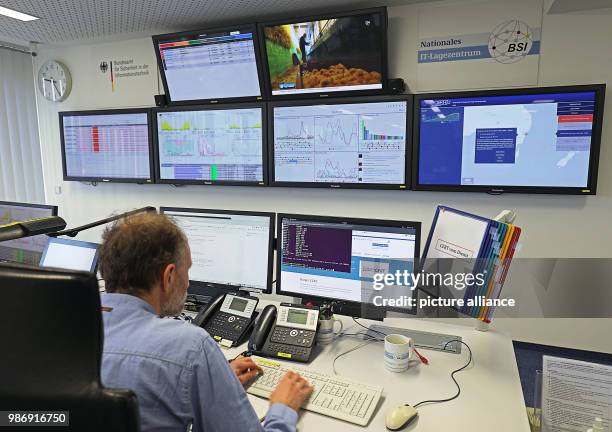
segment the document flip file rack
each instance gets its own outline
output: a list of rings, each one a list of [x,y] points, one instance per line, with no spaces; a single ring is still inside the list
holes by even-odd
[[[455,289],[453,294],[463,298],[465,304],[455,308],[458,312],[475,318],[486,323],[490,323],[495,311],[495,306],[488,306],[486,301],[499,298],[522,230],[514,225],[497,221],[443,206],[438,206],[427,241],[423,255],[424,271],[429,272],[425,268],[429,260],[452,260],[451,273],[454,271],[476,275],[481,274],[480,281],[472,283],[463,292]]]

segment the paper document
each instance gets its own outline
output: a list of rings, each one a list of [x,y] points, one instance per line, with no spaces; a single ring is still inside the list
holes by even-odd
[[[611,432],[612,404],[612,366],[548,356],[543,356],[542,396],[542,432],[584,432],[591,428],[598,418],[602,419],[601,424],[603,428],[597,432]]]

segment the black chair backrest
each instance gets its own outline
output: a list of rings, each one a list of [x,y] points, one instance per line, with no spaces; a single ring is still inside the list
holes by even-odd
[[[53,409],[70,410],[70,430],[87,430],[138,431],[137,399],[131,391],[103,389],[100,380],[100,374],[103,340],[103,331],[98,284],[94,274],[55,269],[45,269],[14,265],[0,264],[0,343],[2,347],[0,358],[0,410],[48,410]]]

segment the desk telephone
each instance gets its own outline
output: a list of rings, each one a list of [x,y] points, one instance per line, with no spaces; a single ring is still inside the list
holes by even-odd
[[[248,349],[255,354],[262,356],[289,359],[307,363],[310,359],[315,340],[319,314],[319,309],[300,305],[281,303],[278,309],[273,305],[266,306],[258,319],[248,344]]]
[[[218,342],[223,346],[230,347],[239,345],[246,337],[254,322],[257,313],[255,310],[259,300],[255,297],[249,296],[242,296],[228,293],[219,295],[203,310],[193,319],[193,324],[203,328]]]

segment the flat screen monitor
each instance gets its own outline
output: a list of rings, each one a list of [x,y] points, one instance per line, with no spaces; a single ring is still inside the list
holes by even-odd
[[[152,157],[150,109],[122,109],[114,110],[59,112],[63,170],[64,180],[107,182],[125,182],[152,183]]]
[[[392,309],[384,306],[374,297],[391,294],[391,288],[380,291],[374,289],[375,275],[407,271],[412,274],[420,249],[421,222],[378,220],[286,214],[278,214],[278,240],[276,283],[277,293],[320,302],[335,300],[343,303],[340,313],[360,316],[361,311],[369,308]],[[407,300],[407,307],[401,308],[403,312],[417,314]],[[416,298],[416,293],[408,289],[403,292]]]
[[[60,268],[79,271],[92,272],[96,272],[99,245],[95,243],[59,238],[48,238],[42,257],[40,261],[40,267],[47,267]]]
[[[232,104],[221,107],[168,108],[155,111],[156,123],[156,179],[158,183],[184,184],[265,185],[265,119],[263,104],[238,104]]]
[[[254,24],[215,29],[194,31],[153,36],[153,42],[157,57],[166,96],[171,103],[193,103],[215,102],[219,100],[260,100],[262,93],[262,81],[260,77],[260,59],[258,53],[258,36]]]
[[[595,194],[596,190],[605,85],[587,85],[583,86],[536,88],[455,93],[421,94],[415,96],[413,184],[416,190],[425,190],[540,193]]]
[[[160,212],[172,217],[185,234],[191,249],[192,265],[189,275],[190,281],[189,293],[204,296],[211,296],[223,292],[234,292],[240,289],[259,290],[265,293],[271,293],[273,252],[274,248],[274,214],[258,212],[161,207]]]
[[[48,237],[45,235],[40,235],[1,242],[0,243],[0,261],[38,266],[41,257]],[[58,210],[57,206],[0,201],[0,225],[3,225],[19,221],[53,216],[57,216]]]
[[[264,61],[270,90],[273,97],[301,97],[310,96],[317,97],[339,92],[368,94],[381,93],[386,90],[387,68],[387,13],[385,7],[365,10],[312,17],[306,17],[267,23],[260,25],[263,44]]]
[[[271,121],[269,142],[273,144],[270,164],[271,170],[271,184],[281,186],[364,188],[406,189],[410,179],[408,173],[410,151],[407,144],[411,138],[410,128],[412,101],[409,96],[396,97],[376,97],[328,100],[323,105],[319,102],[279,102],[271,104]]]

